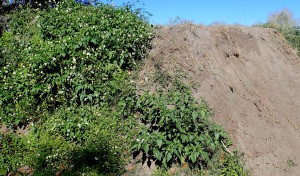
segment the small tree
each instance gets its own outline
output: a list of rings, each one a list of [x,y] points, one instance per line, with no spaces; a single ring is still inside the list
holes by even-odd
[[[288,9],[283,9],[282,11],[273,13],[270,16],[269,14],[268,21],[269,23],[273,23],[283,27],[295,27],[299,26],[298,22],[294,18],[294,16],[292,12]]]

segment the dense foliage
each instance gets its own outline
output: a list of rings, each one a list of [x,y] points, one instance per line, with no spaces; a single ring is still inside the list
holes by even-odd
[[[133,69],[136,63],[144,57],[152,38],[152,28],[138,12],[127,6],[119,7],[103,4],[96,6],[88,6],[70,1],[64,1],[51,8],[40,10],[29,8],[22,8],[13,13],[10,22],[10,30],[4,32],[0,39],[1,54],[0,59],[0,123],[7,128],[15,132],[20,129],[29,131],[27,135],[20,137],[13,134],[1,134],[1,144],[0,169],[16,173],[19,168],[30,166],[36,173],[51,174],[58,172],[74,172],[113,173],[122,171],[123,153],[125,145],[131,126],[136,126],[134,121],[129,121],[133,115],[136,93],[128,75],[128,70]],[[24,156],[19,158],[18,151]]]
[[[209,119],[210,113],[209,109],[204,102],[200,105],[196,103],[191,94],[191,90],[178,81],[174,81],[173,86],[167,92],[159,91],[159,96],[144,94],[137,102],[137,107],[140,113],[140,119],[144,125],[131,147],[136,150],[141,150],[149,157],[154,157],[167,168],[173,163],[188,163],[192,166],[206,166],[207,162],[209,162],[214,154],[221,149],[221,141],[224,140],[224,143],[229,143],[227,134],[219,127],[211,123]]]
[[[11,31],[5,33],[1,39],[2,52],[1,61],[1,83],[0,92],[2,120],[10,125],[24,124],[32,119],[34,114],[40,113],[44,110],[51,111],[61,106],[100,105],[116,106],[123,94],[135,92],[130,91],[129,81],[124,68],[132,68],[137,60],[141,59],[150,45],[151,34],[149,25],[144,23],[137,14],[126,8],[116,8],[106,5],[101,5],[96,8],[92,6],[84,6],[71,1],[67,1],[58,5],[54,8],[37,13],[33,12],[29,9],[19,10],[13,17],[11,24]]]
[[[231,143],[222,128],[210,122],[209,118],[211,114],[208,107],[205,103],[199,104],[193,99],[189,88],[177,80],[173,82],[173,86],[165,90],[158,91],[158,96],[147,93],[138,96],[131,74],[135,69],[137,62],[143,59],[151,45],[153,27],[149,24],[140,10],[135,10],[129,5],[120,7],[104,4],[100,4],[96,6],[75,2],[71,0],[65,0],[49,6],[45,5],[42,9],[26,7],[22,7],[11,14],[9,27],[0,38],[0,121],[1,126],[0,139],[0,175],[24,174],[45,175],[107,175],[124,173],[127,156],[130,152],[141,151],[150,158],[154,158],[158,164],[168,168],[174,164],[187,164],[192,168],[206,168],[222,149],[221,141],[227,145]],[[222,169],[218,167],[219,174]]]

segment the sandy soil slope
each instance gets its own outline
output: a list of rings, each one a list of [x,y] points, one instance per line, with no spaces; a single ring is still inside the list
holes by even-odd
[[[154,47],[151,51],[149,57],[140,73],[141,87],[152,84],[157,69],[170,74],[183,73],[184,81],[192,84],[195,98],[199,99],[204,98],[215,112],[214,121],[223,126],[233,139],[234,147],[245,153],[246,167],[251,170],[252,175],[300,175],[300,64],[296,52],[286,42],[282,35],[273,30],[260,28],[236,26],[198,26],[190,24],[173,26],[162,26],[157,29],[157,36],[154,41]],[[157,67],[158,62],[161,66]]]

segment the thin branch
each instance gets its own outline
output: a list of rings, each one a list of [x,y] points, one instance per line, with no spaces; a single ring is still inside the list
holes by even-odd
[[[222,140],[221,142],[226,151],[232,155],[234,154],[227,148],[223,142]]]

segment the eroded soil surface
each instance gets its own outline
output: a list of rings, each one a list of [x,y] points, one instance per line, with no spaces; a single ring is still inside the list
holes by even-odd
[[[273,30],[253,27],[229,26],[199,26],[191,24],[173,26],[162,26],[157,29],[154,46],[139,75],[139,88],[153,88],[157,76],[163,78],[163,74],[177,75],[186,83],[192,85],[195,98],[199,100],[203,98],[207,101],[215,113],[213,120],[224,127],[231,137],[234,144],[233,148],[237,148],[245,154],[246,167],[251,171],[251,175],[300,175],[300,66],[296,51],[291,48],[280,34]]]

